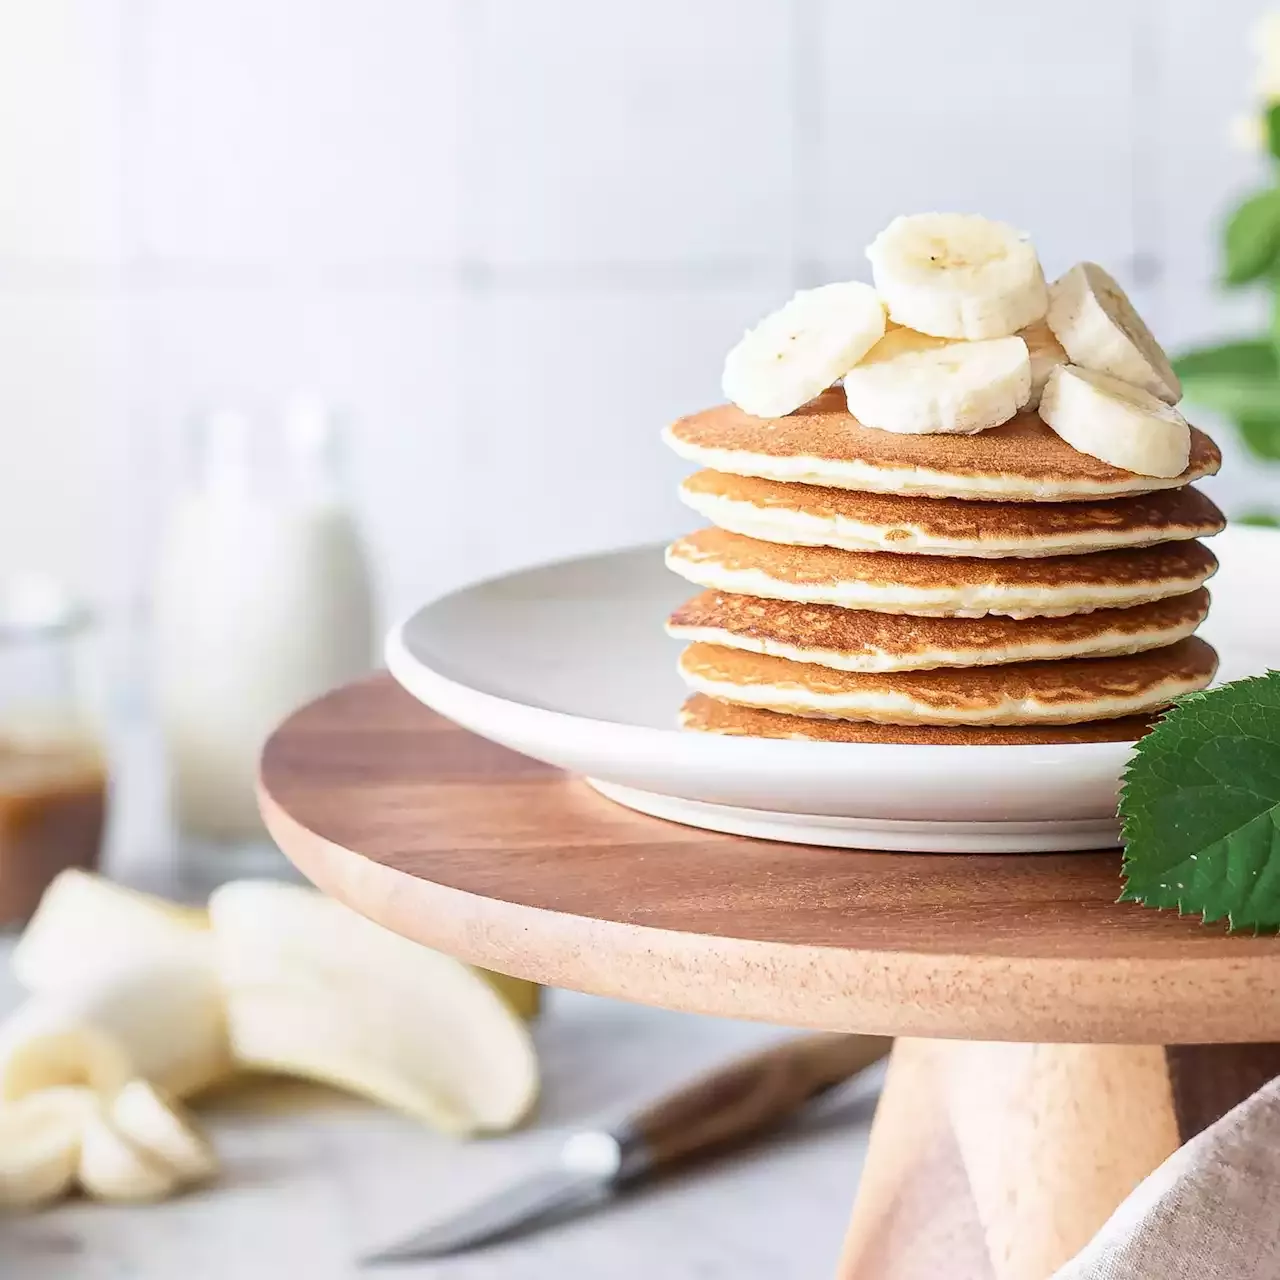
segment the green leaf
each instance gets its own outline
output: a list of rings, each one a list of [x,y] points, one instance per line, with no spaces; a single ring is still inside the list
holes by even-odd
[[[1233,285],[1243,284],[1266,275],[1273,267],[1280,256],[1280,189],[1271,189],[1250,197],[1235,212],[1228,221],[1225,232],[1226,282]]]
[[[1280,104],[1272,104],[1267,108],[1265,118],[1265,127],[1269,152],[1273,158],[1280,159]]]
[[[1194,350],[1177,357],[1172,363],[1181,380],[1226,375],[1252,377],[1262,379],[1278,377],[1280,370],[1274,346],[1266,340],[1242,340]]]
[[[1125,775],[1120,804],[1125,846],[1123,900],[1200,915],[1207,923],[1227,918],[1231,929],[1280,930],[1280,671],[1262,677],[1232,682],[1212,691],[1185,696],[1137,745]]]
[[[1187,400],[1234,418],[1240,423],[1280,421],[1280,367],[1275,348],[1270,342],[1253,340],[1232,342],[1186,353],[1173,362]]]
[[[1280,515],[1265,511],[1254,511],[1234,518],[1233,523],[1256,527],[1275,528],[1280,528]]]
[[[1267,460],[1280,460],[1280,417],[1257,418],[1249,417],[1242,417],[1237,420],[1236,425],[1245,443],[1254,455]]]

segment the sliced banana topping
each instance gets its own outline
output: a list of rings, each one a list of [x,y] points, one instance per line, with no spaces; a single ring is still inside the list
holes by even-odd
[[[746,412],[761,417],[777,417],[792,412],[838,381],[885,333],[885,310],[873,288],[863,282],[834,283],[797,293],[784,307],[768,316],[742,338],[726,358],[722,382],[724,395]]]
[[[1190,450],[1190,427],[1178,411],[1149,392],[1108,375],[1071,365],[1060,366],[1050,374],[1038,409],[1042,419],[1073,448],[1135,474],[1165,478],[1178,477],[1188,466]]]
[[[1181,400],[1182,388],[1168,358],[1117,282],[1098,265],[1082,261],[1053,283],[1050,289],[1047,322],[1073,364],[1117,378],[1141,388],[1171,405]]]
[[[184,1184],[206,1180],[217,1172],[218,1164],[214,1150],[199,1128],[193,1116],[179,1103],[145,1080],[137,1079],[126,1085],[112,1101],[108,1110],[108,1118],[120,1134],[150,1157],[171,1169]]]
[[[1020,336],[971,341],[957,341],[928,336],[907,328],[897,328],[880,341],[859,365],[845,375],[844,384],[849,410],[863,425],[903,434],[974,434],[1009,420],[1026,403],[1031,391],[1031,369],[1027,345]]]
[[[0,1106],[0,1208],[33,1208],[56,1201],[70,1190],[78,1165],[83,1130],[90,1117],[98,1113],[102,1101],[91,1089],[55,1086]]]
[[[1012,335],[1046,315],[1047,287],[1035,252],[1027,238],[1010,226],[975,215],[928,213],[895,218],[876,238],[867,251],[877,289],[893,321],[929,335],[973,340]]]
[[[1043,319],[1021,330],[1019,335],[1027,345],[1030,361],[1031,383],[1031,394],[1024,408],[1033,409],[1037,407],[1049,376],[1058,365],[1068,363],[1067,354]]]

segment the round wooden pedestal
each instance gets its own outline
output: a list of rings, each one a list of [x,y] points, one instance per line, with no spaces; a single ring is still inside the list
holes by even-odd
[[[320,888],[395,931],[479,965],[546,983],[687,1010],[807,1027],[897,1035],[895,1049],[839,1274],[846,1280],[941,1276],[1041,1280],[1083,1245],[1132,1187],[1184,1141],[1280,1069],[1280,1001],[1280,939],[1235,937],[1168,914],[1118,904],[1117,854],[965,856],[864,853],[753,841],[670,824],[614,805],[575,779],[472,736],[427,711],[383,676],[338,691],[294,715],[269,741],[262,764],[261,802],[268,825],[285,852]]]

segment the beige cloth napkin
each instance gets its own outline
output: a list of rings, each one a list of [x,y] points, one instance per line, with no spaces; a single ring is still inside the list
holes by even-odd
[[[1174,1153],[1121,1204],[1096,1237],[1078,1256],[1057,1271],[1052,1280],[1235,1280],[1280,1280],[1280,1078],[1272,1081]]]

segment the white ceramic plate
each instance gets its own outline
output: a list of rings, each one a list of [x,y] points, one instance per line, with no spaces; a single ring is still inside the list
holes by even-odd
[[[1099,848],[1116,842],[1116,791],[1129,746],[1115,743],[980,747],[881,746],[736,738],[681,732],[674,724],[685,690],[674,669],[680,645],[662,632],[663,619],[693,588],[663,567],[660,547],[652,546],[583,558],[519,572],[454,592],[423,608],[389,635],[385,654],[393,676],[415,697],[476,733],[586,777],[598,790],[625,805],[675,821],[752,836],[845,847],[948,852],[1021,852]],[[1213,584],[1213,609],[1203,634],[1220,649],[1223,680],[1280,666],[1280,532],[1243,528],[1229,530],[1212,543],[1223,565]]]

